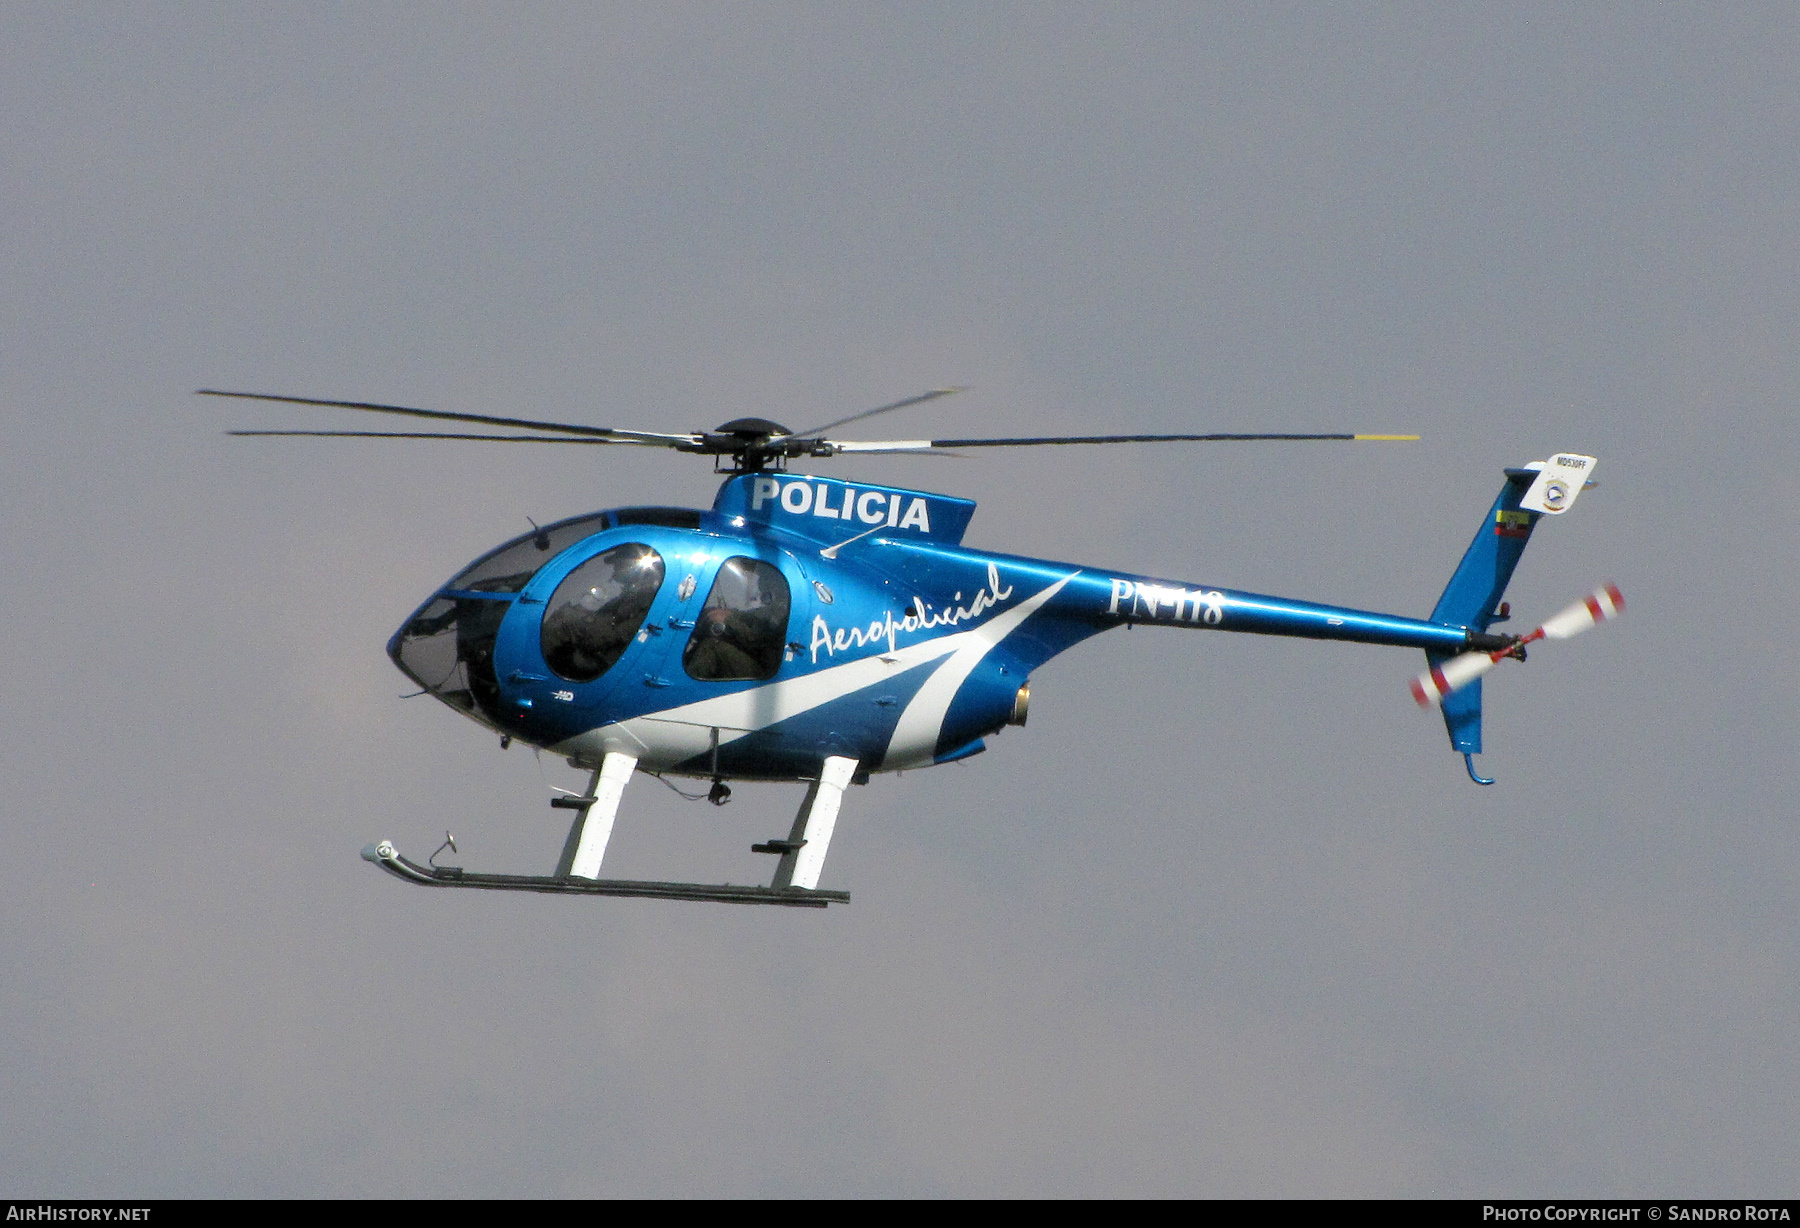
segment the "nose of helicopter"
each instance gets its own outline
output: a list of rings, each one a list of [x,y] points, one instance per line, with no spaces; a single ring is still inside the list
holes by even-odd
[[[483,723],[496,724],[502,719],[501,690],[494,668],[493,652],[502,621],[510,608],[509,602],[439,593],[401,626],[386,647],[396,666],[426,692]]]
[[[424,687],[422,675],[430,672],[430,652],[426,645],[426,638],[415,632],[415,628],[434,604],[435,600],[410,617],[396,629],[386,644],[386,653],[397,668],[415,682]]]
[[[499,728],[503,719],[501,687],[493,661],[496,641],[515,594],[521,592],[541,567],[570,545],[605,528],[607,513],[594,513],[538,528],[506,543],[471,563],[410,617],[389,639],[386,650],[396,666],[426,692],[483,723]]]

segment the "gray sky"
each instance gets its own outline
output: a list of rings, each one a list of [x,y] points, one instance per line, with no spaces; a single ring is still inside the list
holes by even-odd
[[[1800,1194],[1800,841],[1795,830],[1797,522],[1800,17],[1792,6],[244,6],[8,6],[0,42],[0,510],[9,550],[0,596],[10,666],[0,743],[0,1190],[13,1195]],[[225,440],[226,426],[348,426],[346,415],[196,400],[197,386],[244,387],[673,430],[755,413],[801,426],[951,381],[977,389],[894,422],[900,433],[1220,430],[1419,431],[1422,445],[869,460],[835,471],[978,497],[971,544],[1399,612],[1426,613],[1509,466],[1567,448],[1599,455],[1601,488],[1538,533],[1509,595],[1528,620],[1614,578],[1630,600],[1627,618],[1490,683],[1482,790],[1405,693],[1416,653],[1144,629],[1093,640],[1038,672],[1031,723],[974,760],[853,790],[823,880],[856,901],[822,913],[408,890],[356,858],[384,834],[421,857],[451,827],[471,867],[547,872],[564,830],[532,758],[407,690],[381,645],[431,587],[526,523],[622,503],[710,501],[712,478],[690,457],[454,445]],[[785,831],[798,789],[745,786],[725,810],[688,804],[641,777],[628,793],[607,868],[622,875],[747,881],[770,870],[747,844]]]

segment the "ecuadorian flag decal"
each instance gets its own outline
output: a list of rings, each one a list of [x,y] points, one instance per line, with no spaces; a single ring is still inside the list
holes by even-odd
[[[1514,510],[1498,510],[1496,514],[1495,535],[1503,537],[1528,538],[1532,527],[1533,518],[1530,513]]]

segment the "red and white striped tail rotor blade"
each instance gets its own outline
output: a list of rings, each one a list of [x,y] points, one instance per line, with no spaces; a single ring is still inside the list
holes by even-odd
[[[1445,697],[1479,678],[1494,668],[1496,662],[1490,654],[1483,652],[1469,652],[1452,658],[1418,676],[1411,682],[1411,691],[1416,702],[1422,707],[1429,708],[1440,704]]]
[[[1546,639],[1567,639],[1623,613],[1625,606],[1623,595],[1615,584],[1607,584],[1550,618],[1537,629],[1517,641],[1517,647]],[[1411,684],[1411,691],[1419,706],[1429,708],[1439,705],[1450,694],[1484,675],[1510,653],[1503,651],[1497,653],[1475,652],[1461,654],[1418,676]]]
[[[1544,622],[1536,635],[1530,638],[1567,639],[1622,613],[1625,607],[1624,598],[1616,585],[1607,584],[1580,601],[1573,604]]]

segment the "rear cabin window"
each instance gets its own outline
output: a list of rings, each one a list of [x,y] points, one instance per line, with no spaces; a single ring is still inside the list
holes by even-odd
[[[665,569],[661,556],[646,544],[632,543],[614,547],[579,565],[560,583],[547,604],[541,627],[540,645],[546,662],[560,677],[577,682],[593,681],[618,661],[637,634],[664,579]]]
[[[704,681],[758,681],[774,678],[783,660],[790,607],[788,583],[777,568],[761,560],[739,557],[726,560],[720,567],[683,654],[683,665],[690,677]]]

